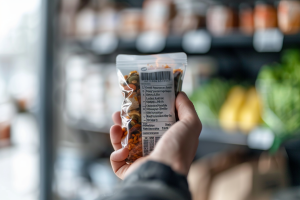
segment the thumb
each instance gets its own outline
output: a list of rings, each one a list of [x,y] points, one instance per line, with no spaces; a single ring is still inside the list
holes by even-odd
[[[178,112],[179,121],[177,122],[166,132],[164,134],[157,144],[154,150],[150,155],[152,159],[166,164],[172,167],[176,171],[183,174],[187,174],[191,163],[195,155],[197,149],[199,136],[202,129],[202,125],[200,120],[191,101],[188,98],[185,93],[181,92],[177,96],[175,105]]]
[[[199,130],[198,131],[200,134],[202,127],[202,125],[200,120],[194,107],[193,103],[192,103],[184,92],[180,92],[177,97],[176,100],[175,104],[178,115],[179,121],[180,121],[192,127],[198,127]]]

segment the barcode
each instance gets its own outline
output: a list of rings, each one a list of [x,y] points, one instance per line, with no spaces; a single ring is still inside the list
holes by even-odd
[[[154,137],[149,137],[150,140],[149,145],[149,151],[152,152],[154,148]]]
[[[143,146],[144,154],[143,155],[145,156],[149,154],[148,142],[150,141],[147,140],[143,140]]]
[[[141,80],[146,81],[150,80],[153,81],[170,81],[171,79],[171,72],[169,71],[161,71],[159,72],[143,73],[141,73]]]

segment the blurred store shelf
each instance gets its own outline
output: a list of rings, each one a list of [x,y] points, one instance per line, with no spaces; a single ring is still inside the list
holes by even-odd
[[[221,143],[229,144],[242,145],[248,145],[247,140],[248,136],[242,133],[237,131],[233,132],[230,133],[226,132],[220,128],[216,128],[208,127],[204,126],[201,134],[198,140],[205,141]],[[80,122],[72,124],[68,124],[72,127],[79,130],[97,132],[105,133],[109,133],[109,128],[111,127],[100,128],[96,126],[85,121],[80,121]]]
[[[199,140],[213,142],[223,143],[228,144],[243,145],[247,145],[247,135],[241,133],[237,131],[236,132],[228,133],[223,130],[219,128],[215,128],[203,126],[202,132],[199,138]]]
[[[109,133],[110,128],[111,127],[109,126],[113,124],[110,124],[104,127],[100,127],[93,123],[91,123],[86,120],[82,119],[83,120],[76,121],[76,123],[72,123],[71,121],[67,121],[68,125],[73,128],[78,130],[94,132],[103,133]]]
[[[97,55],[106,54],[110,54],[117,51],[124,51],[128,52],[133,51],[142,51],[138,47],[137,43],[138,39],[129,40],[119,39],[121,38],[116,38],[117,41],[111,41],[104,46],[110,46],[110,49],[104,51],[102,46],[100,49],[97,44],[96,39],[84,40],[69,40],[64,44],[68,47],[76,47],[82,49],[83,51],[87,51],[93,53]],[[207,33],[211,38],[207,51],[201,52],[198,53],[205,53],[209,51],[209,49],[226,48],[253,48],[253,43],[254,37],[251,35],[246,35],[242,33],[238,32],[234,32],[226,35],[218,36],[214,36]],[[177,36],[171,36],[164,38],[165,42],[164,48],[161,50],[155,51],[149,51],[149,53],[158,53],[165,49],[176,49],[180,50],[183,49],[183,41],[185,37]],[[300,44],[300,33],[292,35],[283,35],[283,46],[292,46]],[[201,40],[202,36],[199,36],[199,40]],[[196,43],[202,44],[202,42],[198,42]],[[203,38],[204,41],[208,38]],[[111,48],[112,45],[115,48]],[[142,53],[148,53],[147,51]]]
[[[259,126],[250,131],[248,134],[242,134],[244,133],[238,131],[226,132],[220,128],[216,127],[208,127],[204,126],[202,130],[202,132],[199,138],[200,141],[204,141],[211,142],[226,144],[240,145],[249,147],[251,149],[263,150],[267,150],[270,149],[275,139],[273,132],[268,128]]]

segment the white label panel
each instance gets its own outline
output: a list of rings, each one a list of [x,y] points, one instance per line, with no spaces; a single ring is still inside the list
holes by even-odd
[[[165,69],[161,69],[149,70],[144,67],[139,69],[140,77],[141,106],[142,119],[142,128],[143,150],[143,155],[145,156],[149,154],[154,148],[154,147],[162,135],[176,122],[175,113],[175,99],[174,82],[173,71],[171,68]]]

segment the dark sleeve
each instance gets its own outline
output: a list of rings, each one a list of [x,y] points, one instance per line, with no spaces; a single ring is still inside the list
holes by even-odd
[[[191,195],[189,191],[186,177],[175,172],[168,166],[161,163],[156,162],[152,161],[148,161],[142,165],[134,172],[127,177],[123,182],[119,188],[116,188],[113,195],[104,200],[191,200]]]

